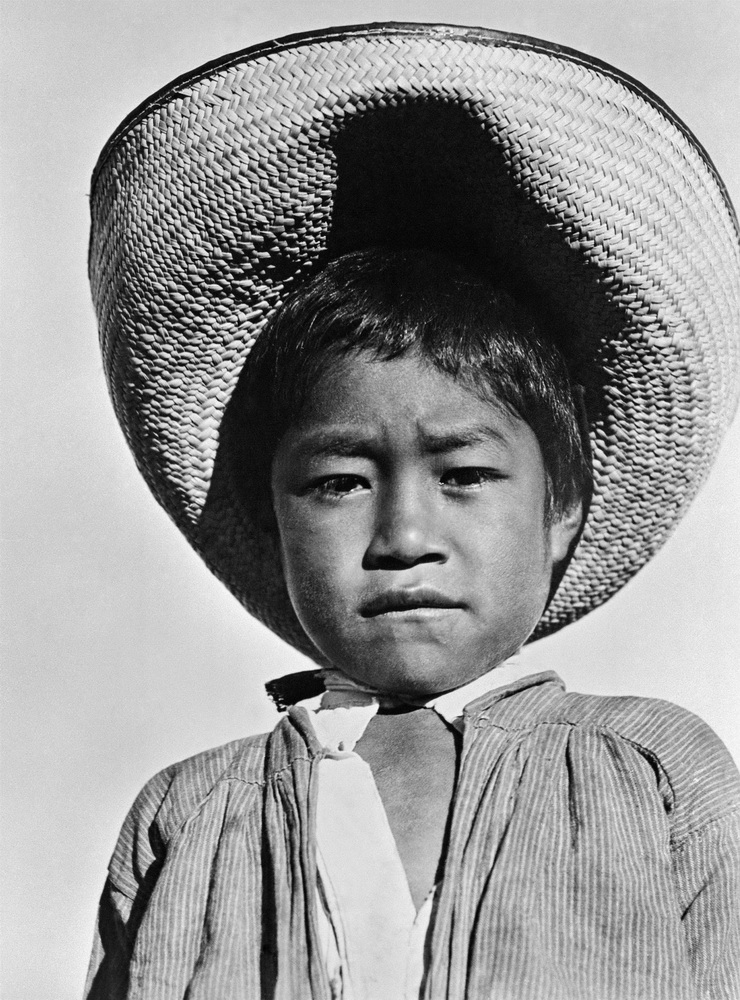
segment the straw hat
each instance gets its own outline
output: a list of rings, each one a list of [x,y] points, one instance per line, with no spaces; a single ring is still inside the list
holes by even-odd
[[[577,551],[533,638],[547,634],[589,612],[614,594],[662,545],[701,486],[737,404],[740,306],[740,251],[737,222],[726,192],[705,151],[678,117],[640,84],[589,56],[530,38],[453,26],[387,24],[341,28],[292,37],[226,56],[175,81],[131,114],[108,142],[93,173],[89,265],[106,373],[116,411],[136,460],[154,494],[204,560],[252,614],[313,659],[321,659],[296,620],[285,589],[274,541],[245,517],[219,453],[219,426],[238,377],[261,328],[293,285],[338,254],[367,245],[427,245],[474,254],[495,268],[504,260],[536,283],[573,332],[567,353],[586,388],[596,485],[589,518]]]

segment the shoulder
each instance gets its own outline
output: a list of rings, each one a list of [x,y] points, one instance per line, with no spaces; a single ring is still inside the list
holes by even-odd
[[[270,734],[260,734],[231,742],[203,752],[169,766],[157,774],[144,786],[134,805],[134,810],[151,812],[153,807],[160,815],[165,807],[171,824],[178,814],[184,818],[197,807],[220,781],[229,780],[250,784],[264,784],[264,773],[265,751]]]
[[[126,894],[134,893],[150,872],[162,862],[168,843],[179,829],[212,798],[219,786],[229,782],[255,787],[264,784],[266,748],[270,734],[261,734],[228,743],[173,764],[159,772],[146,783],[134,802],[123,825],[110,865],[110,874],[117,887]]]
[[[596,696],[569,692],[563,694],[558,710],[564,720],[577,727],[596,727],[614,740],[629,744],[654,770],[658,783],[663,785],[672,815],[673,839],[679,841],[711,823],[740,811],[740,773],[724,744],[709,726],[695,714],[668,701],[636,697]]]

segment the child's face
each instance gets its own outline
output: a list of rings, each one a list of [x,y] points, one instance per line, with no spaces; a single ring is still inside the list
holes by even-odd
[[[288,591],[297,615],[308,636],[333,664],[356,680],[390,693],[427,696],[457,687],[492,668],[516,651],[531,633],[545,607],[554,563],[563,558],[580,521],[576,515],[545,525],[545,475],[538,441],[528,425],[412,355],[385,362],[355,353],[335,363],[312,392],[299,424],[289,429],[279,443],[272,466],[273,500]]]

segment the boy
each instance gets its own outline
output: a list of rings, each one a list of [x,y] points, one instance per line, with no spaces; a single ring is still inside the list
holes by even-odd
[[[298,704],[272,733],[214,750],[158,774],[136,800],[111,863],[89,982],[90,997],[655,997],[734,996],[740,987],[738,776],[722,747],[701,722],[669,704],[566,694],[554,674],[523,676],[514,659],[523,643],[586,612],[634,573],[696,486],[718,415],[732,406],[712,380],[717,355],[733,359],[739,265],[728,209],[701,153],[690,164],[709,191],[700,224],[715,266],[647,249],[628,200],[587,231],[585,207],[602,193],[591,177],[562,195],[572,169],[550,170],[548,184],[570,207],[543,218],[539,189],[524,200],[511,147],[482,144],[466,117],[473,98],[456,89],[457,112],[441,106],[433,67],[454,41],[479,76],[524,60],[515,100],[544,72],[528,40],[392,25],[294,41],[210,68],[150,102],[115,136],[97,168],[91,260],[112,387],[129,438],[155,491],[212,567],[254,612],[321,663],[322,701]],[[385,81],[374,97],[341,102],[343,126],[316,126],[332,98],[289,106],[283,92],[306,69],[352,88],[364,65]],[[586,83],[597,134],[616,98],[646,122],[657,109],[623,80],[594,67]],[[450,159],[428,156],[441,119],[459,144],[451,158],[482,184],[475,204],[450,183]],[[684,303],[709,294],[713,322],[671,303],[668,293],[680,287]],[[694,247],[697,238],[683,188],[677,245]],[[280,128],[264,127],[259,74],[265,75]],[[554,82],[563,62],[570,80],[578,60],[554,50],[544,61]],[[650,467],[658,502],[644,502],[640,464]],[[538,141],[521,173],[546,175]],[[668,157],[660,121],[650,152]],[[332,185],[315,181],[331,156]],[[217,116],[199,138],[192,123]],[[671,179],[659,202],[670,216]],[[244,344],[253,349],[236,386]],[[397,88],[393,112],[384,65]],[[575,145],[564,124],[561,155]],[[610,141],[588,167],[604,166]],[[638,291],[637,275],[662,293]]]

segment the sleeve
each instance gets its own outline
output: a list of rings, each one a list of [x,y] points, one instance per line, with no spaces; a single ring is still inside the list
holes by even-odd
[[[672,855],[678,898],[695,984],[695,996],[704,1000],[737,1000],[740,996],[740,774],[726,749],[716,736],[701,720],[682,712],[672,727],[673,751],[678,751],[672,772],[676,800],[672,836]]]
[[[107,879],[99,905],[98,915],[84,996],[88,1000],[124,1000],[128,989],[128,969],[133,942],[130,925],[132,900],[115,888],[110,879]]]
[[[740,997],[740,810],[736,810],[722,818],[714,821],[690,836],[674,852],[674,862],[683,920],[696,987],[696,997],[708,1000],[731,1000]]]
[[[164,861],[166,846],[157,822],[160,810],[171,783],[170,770],[160,773],[147,784],[136,800],[123,825],[109,868],[109,873],[100,902],[94,939],[84,996],[86,1000],[124,1000],[128,990],[129,966],[138,927]]]

